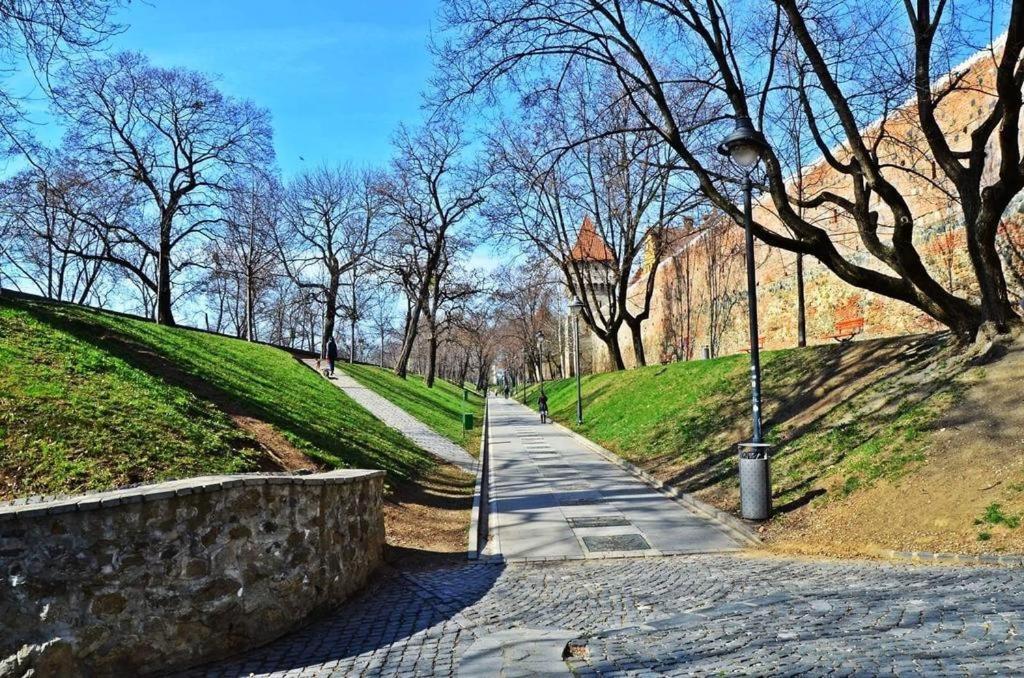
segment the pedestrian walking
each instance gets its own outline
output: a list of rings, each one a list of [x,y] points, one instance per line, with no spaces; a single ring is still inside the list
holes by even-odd
[[[548,400],[546,394],[542,391],[538,399],[538,408],[540,412],[541,420],[542,424],[547,422],[548,412]]]
[[[334,377],[335,365],[338,355],[338,349],[334,337],[331,336],[327,344],[327,354],[329,377]]]

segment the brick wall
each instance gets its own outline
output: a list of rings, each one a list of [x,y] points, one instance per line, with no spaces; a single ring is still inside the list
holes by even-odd
[[[658,267],[650,320],[644,324],[644,345],[649,363],[699,357],[706,346],[714,356],[736,353],[749,346],[742,230],[730,221],[711,216],[696,227],[699,234],[686,238]],[[932,275],[948,289],[965,298],[977,298],[957,207],[948,198],[949,187],[927,153],[912,110],[897,111],[886,123],[886,132],[902,142],[882,141],[879,152],[886,161],[912,170],[891,170],[888,176],[906,198],[915,216],[915,243]],[[940,324],[907,304],[847,285],[813,258],[804,257],[807,339],[810,344],[832,342],[837,333],[861,327],[856,340],[941,330]],[[797,346],[797,300],[796,255],[755,242],[758,287],[758,305],[762,346],[769,349]],[[965,86],[976,87],[970,91],[958,90],[945,99],[938,113],[954,149],[967,145],[970,131],[996,102],[979,90],[992,91],[994,73],[990,57],[970,61]],[[853,224],[836,211],[825,207],[807,211],[805,218],[830,232],[840,252],[860,265],[883,271],[885,266],[867,254]],[[845,177],[821,161],[804,171],[803,192],[808,198],[824,190],[849,194],[851,190]],[[778,224],[769,198],[754,204],[755,218],[770,227]],[[595,369],[604,370],[610,367],[605,348],[594,336],[590,337]],[[1021,195],[1007,214],[1008,227],[1022,231]],[[634,364],[628,329],[623,327],[619,335],[627,367]],[[891,214],[879,205],[881,238],[890,234]],[[985,183],[992,181],[998,148],[989,153]],[[638,285],[631,290],[632,298],[641,299],[642,287]],[[877,131],[869,127],[864,134],[869,138]],[[1024,290],[1012,289],[1012,294],[1024,294]]]

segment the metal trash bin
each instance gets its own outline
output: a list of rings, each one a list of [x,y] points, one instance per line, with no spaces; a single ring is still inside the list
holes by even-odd
[[[771,491],[769,461],[770,445],[765,443],[738,443],[739,461],[739,477],[741,500],[741,514],[744,519],[761,521],[769,518],[771,513]]]
[[[474,415],[471,413],[464,413],[462,416],[463,425],[463,429],[466,431],[472,430],[474,425]]]

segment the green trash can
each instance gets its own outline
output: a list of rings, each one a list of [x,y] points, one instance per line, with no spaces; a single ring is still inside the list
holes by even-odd
[[[463,427],[465,431],[473,430],[474,422],[474,415],[471,413],[465,413],[462,415]]]

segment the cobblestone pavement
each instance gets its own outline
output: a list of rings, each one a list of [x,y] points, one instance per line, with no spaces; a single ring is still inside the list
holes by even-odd
[[[564,662],[552,655],[550,669],[587,676],[824,674],[837,675],[1011,675],[1024,673],[1024,641],[1018,635],[1024,622],[1024,572],[1018,570],[926,567],[855,562],[796,560],[740,555],[697,555],[656,558],[511,564],[480,562],[417,570],[390,570],[333,616],[239,659],[197,671],[192,675],[456,676],[462,661],[491,636],[504,631],[551,630],[552,636],[567,631],[587,646],[584,655]],[[498,663],[504,676],[528,675],[538,664],[516,662],[517,652],[505,652]]]
[[[403,434],[421,448],[445,461],[456,465],[470,473],[475,473],[477,462],[466,450],[445,438],[386,399],[378,395],[341,371],[336,371],[334,378],[329,380],[360,405],[387,425]],[[315,369],[316,361],[306,359],[306,363]]]

